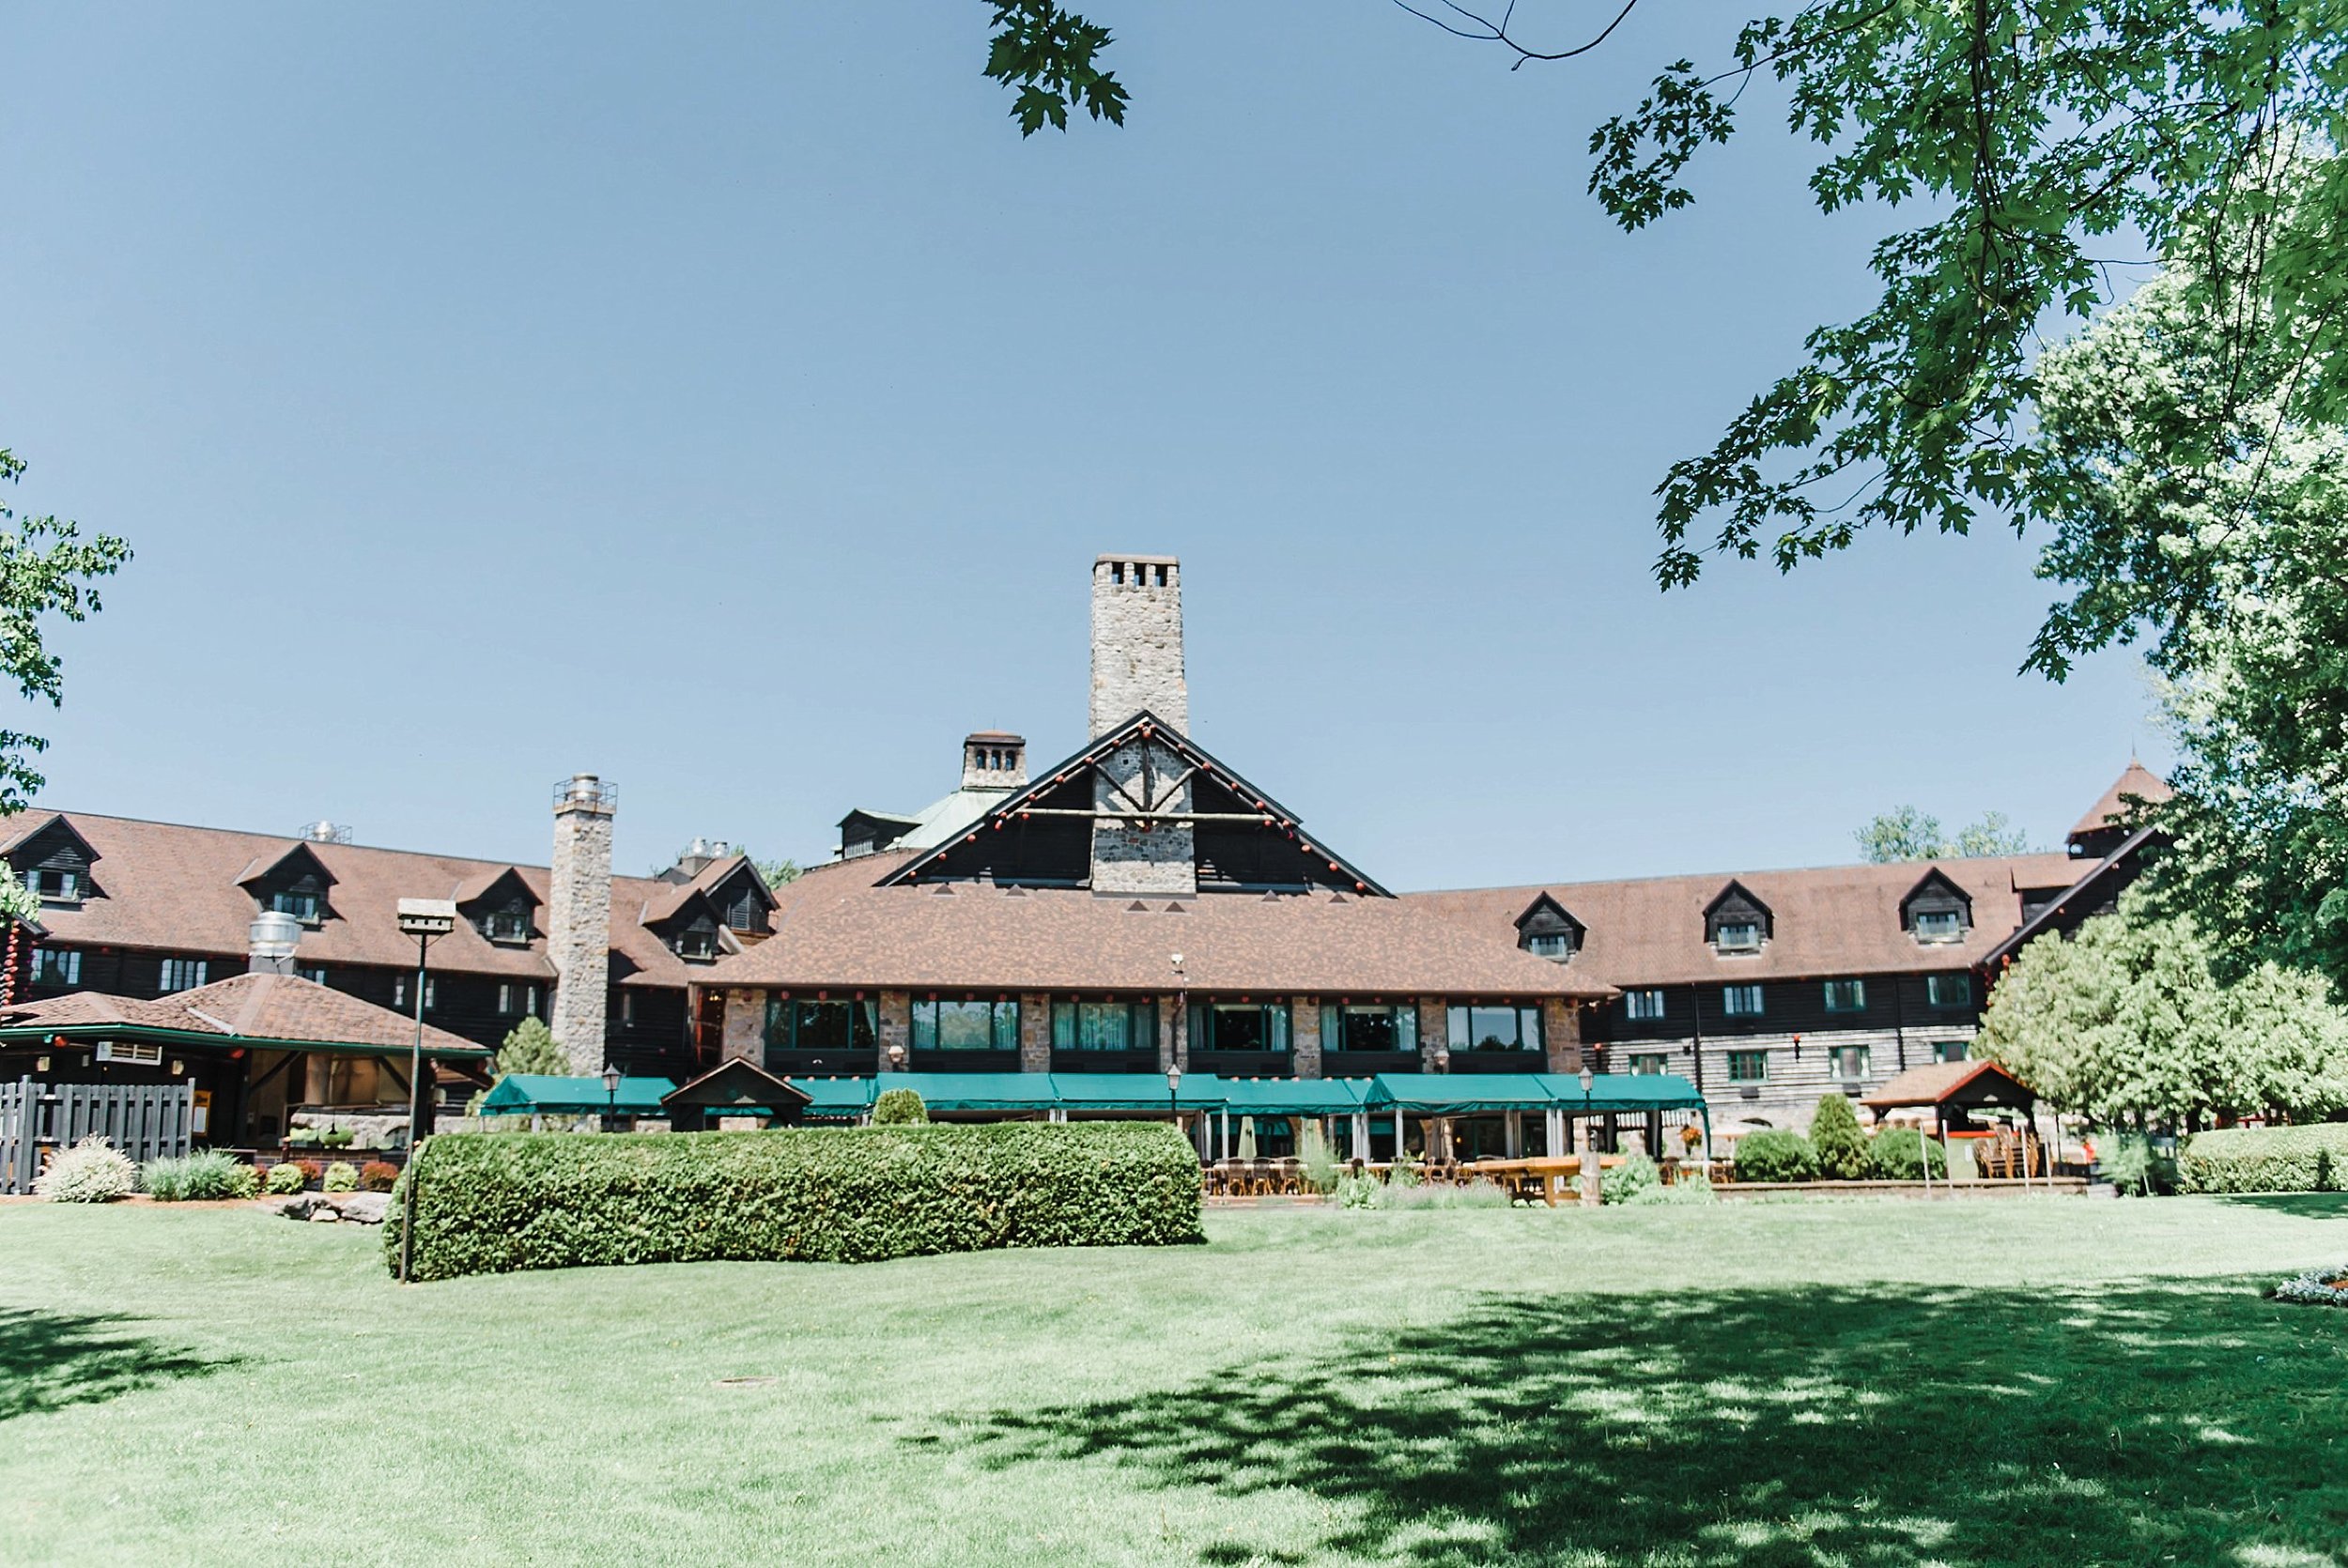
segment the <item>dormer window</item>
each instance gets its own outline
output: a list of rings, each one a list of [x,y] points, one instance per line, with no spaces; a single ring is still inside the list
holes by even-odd
[[[1757,920],[1722,921],[1717,929],[1716,945],[1722,952],[1745,952],[1757,951],[1761,945],[1761,928]]]
[[[1773,934],[1771,913],[1767,905],[1738,883],[1731,882],[1704,910],[1707,943],[1721,955],[1756,954]]]
[[[719,944],[716,926],[704,917],[681,930],[675,938],[674,950],[680,957],[689,961],[705,961],[718,957]]]
[[[269,909],[272,912],[291,915],[305,925],[316,926],[321,922],[322,899],[317,891],[298,888],[277,890],[269,896]]]
[[[1525,941],[1525,950],[1533,955],[1562,961],[1571,955],[1571,939],[1568,933],[1561,932],[1531,933]]]
[[[725,910],[724,922],[727,928],[738,933],[756,933],[764,929],[764,907],[754,888],[746,880]]]
[[[1958,884],[1937,867],[1930,869],[1902,899],[1900,910],[1903,926],[1919,944],[1952,944],[1963,941],[1971,924],[1970,897]]]
[[[78,903],[83,896],[83,881],[76,870],[53,868],[36,868],[30,875],[31,890],[45,902],[65,903]]]
[[[1915,916],[1915,936],[1924,942],[1954,942],[1961,940],[1963,932],[1962,914],[1956,909],[1942,910],[1920,910]]]
[[[1516,919],[1520,949],[1529,954],[1561,963],[1568,961],[1580,948],[1586,929],[1551,895],[1543,893]]]
[[[530,937],[530,918],[527,911],[517,906],[488,913],[483,924],[484,934],[491,942],[516,945],[526,944]]]

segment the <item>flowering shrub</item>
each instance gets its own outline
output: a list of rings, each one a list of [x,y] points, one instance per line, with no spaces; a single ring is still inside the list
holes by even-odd
[[[2280,1284],[2273,1293],[2276,1299],[2294,1303],[2348,1307],[2348,1264],[2338,1267],[2313,1269]]]
[[[397,1166],[384,1161],[370,1161],[360,1169],[358,1178],[359,1191],[388,1192],[393,1190],[399,1173]]]
[[[48,1170],[35,1179],[35,1193],[52,1202],[101,1203],[122,1198],[136,1190],[138,1175],[136,1164],[111,1145],[102,1135],[93,1133],[56,1156]]]
[[[283,1162],[271,1167],[267,1174],[264,1188],[268,1193],[277,1195],[289,1195],[301,1193],[306,1186],[306,1176],[300,1164],[293,1162]]]

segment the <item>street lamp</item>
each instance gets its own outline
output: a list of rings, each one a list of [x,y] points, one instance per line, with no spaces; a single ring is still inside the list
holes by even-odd
[[[887,1055],[890,1071],[904,1070],[906,1058],[905,1047],[902,1044],[893,1042],[888,1047]]]
[[[416,937],[419,946],[410,1069],[410,1097],[408,1160],[410,1172],[404,1188],[399,1278],[404,1283],[409,1280],[416,1187],[413,1170],[423,1139],[429,1135],[432,1106],[426,1088],[422,1047],[429,942],[452,932],[458,914],[454,900],[402,899],[396,904],[397,928],[402,934]]]
[[[1179,1130],[1179,1088],[1182,1073],[1179,1063],[1168,1065],[1166,1075],[1169,1092],[1169,1109],[1170,1118]]]
[[[1446,1073],[1451,1060],[1451,1053],[1446,1046],[1438,1046],[1433,1054],[1433,1063],[1438,1073]]]
[[[608,1063],[600,1075],[607,1094],[607,1114],[603,1130],[611,1131],[616,1116],[616,1091],[623,1075],[616,1064]]]

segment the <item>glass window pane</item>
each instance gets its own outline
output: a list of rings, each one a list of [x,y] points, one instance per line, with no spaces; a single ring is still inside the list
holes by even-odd
[[[1448,1048],[1455,1053],[1469,1050],[1473,1045],[1473,1036],[1470,1029],[1469,1009],[1463,1007],[1451,1007],[1447,1012]]]
[[[1415,1005],[1406,1004],[1392,1008],[1392,1014],[1395,1023],[1397,1050],[1415,1054],[1419,1049],[1417,1010]]]
[[[1543,1038],[1539,1008],[1536,1007],[1526,1007],[1519,1009],[1520,1024],[1520,1044],[1522,1048],[1530,1051],[1541,1050]]]
[[[937,1024],[936,1048],[940,1050],[989,1050],[994,1048],[993,1005],[987,1002],[941,1001],[936,1004]]]
[[[1210,1008],[1212,1038],[1210,1048],[1220,1051],[1261,1051],[1270,1049],[1266,1035],[1265,1009],[1256,1005],[1218,1005]]]
[[[1019,1004],[1014,1000],[998,1002],[994,1005],[994,1043],[996,1050],[1017,1050],[1019,1045]]]
[[[925,999],[914,1001],[911,1006],[909,1048],[918,1051],[935,1049],[937,1022],[935,1003]]]
[[[1519,1021],[1516,1008],[1476,1007],[1470,1009],[1471,1049],[1480,1051],[1513,1051],[1519,1047]]]
[[[1398,1009],[1383,1007],[1349,1007],[1342,1010],[1342,1049],[1349,1051],[1391,1052],[1403,1049],[1398,1042]]]
[[[1290,1050],[1290,1004],[1281,1003],[1268,1006],[1265,1009],[1267,1028],[1268,1050],[1285,1053]]]

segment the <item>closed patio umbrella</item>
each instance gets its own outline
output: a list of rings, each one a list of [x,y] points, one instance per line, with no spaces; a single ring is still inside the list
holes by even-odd
[[[1237,1157],[1244,1161],[1254,1161],[1258,1156],[1258,1151],[1255,1123],[1253,1116],[1243,1116],[1241,1120],[1238,1145]]]

